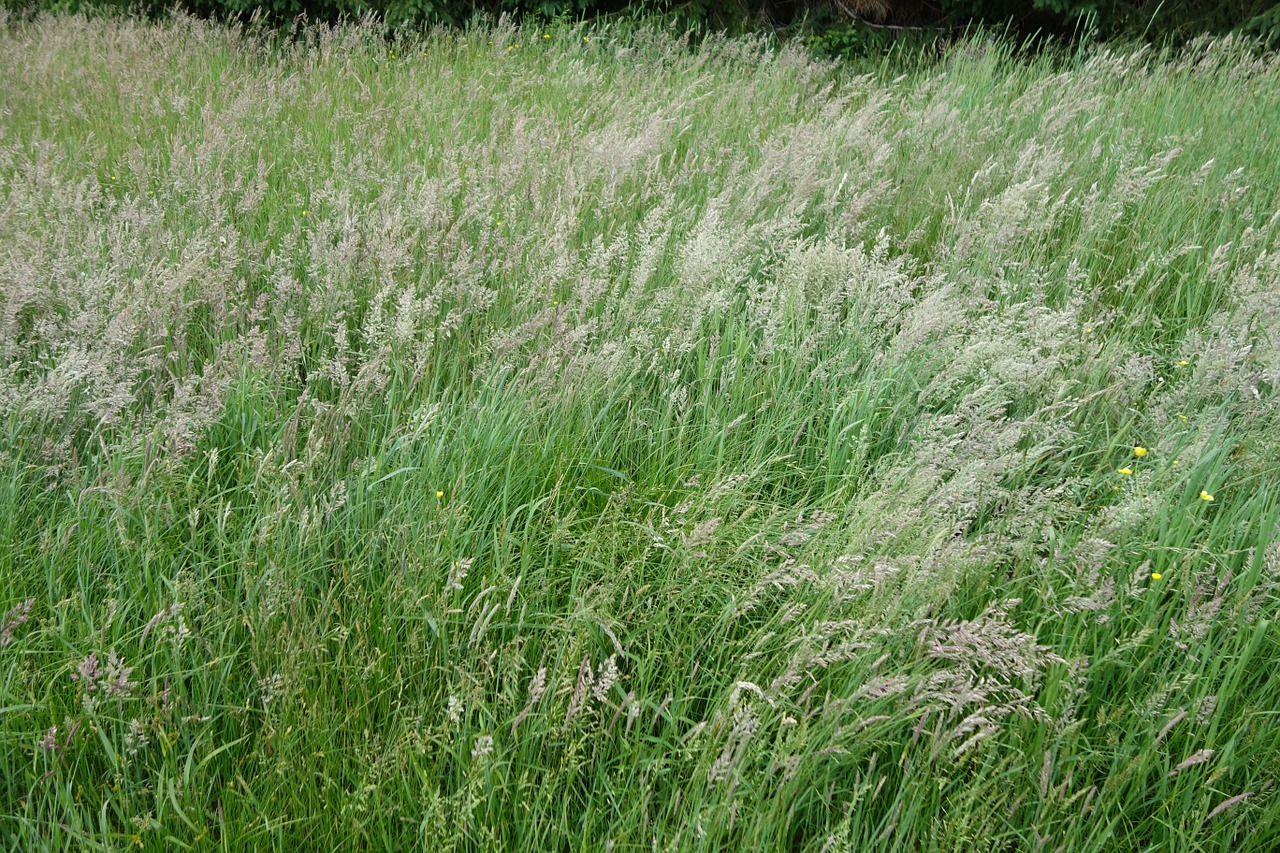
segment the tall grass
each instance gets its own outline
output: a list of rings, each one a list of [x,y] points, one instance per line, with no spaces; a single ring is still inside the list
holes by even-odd
[[[656,31],[491,28],[388,42],[373,25],[304,30],[291,40],[179,18],[162,24],[52,16],[0,25],[0,836],[11,849],[853,850],[1273,850],[1280,842],[1279,422],[1280,318],[1280,64],[1228,40],[1165,56],[1136,50],[1020,60],[996,43],[963,43],[937,63],[854,72],[761,42],[712,39],[695,48]]]

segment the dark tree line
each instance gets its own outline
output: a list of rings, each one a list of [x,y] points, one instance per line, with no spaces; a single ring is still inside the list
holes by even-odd
[[[853,34],[951,31],[977,26],[995,27],[1011,33],[1079,37],[1145,36],[1149,38],[1183,40],[1205,33],[1244,32],[1280,47],[1280,0],[176,0],[191,12],[222,17],[246,17],[257,12],[282,23],[301,16],[320,21],[378,13],[390,26],[431,24],[462,25],[478,15],[541,19],[577,19],[619,15],[660,16],[678,25],[704,31],[776,29],[792,32]],[[175,0],[0,0],[0,5],[15,9],[76,9],[99,6],[125,7],[151,14],[164,14]]]

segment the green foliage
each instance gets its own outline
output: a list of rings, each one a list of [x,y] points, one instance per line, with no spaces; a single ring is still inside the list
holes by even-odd
[[[857,20],[850,20],[836,12],[832,6],[818,10],[802,22],[803,26],[799,29],[807,46],[819,54],[847,58],[864,57],[887,50],[895,41],[893,32],[868,26]]]
[[[839,21],[807,29],[803,38],[805,44],[817,54],[858,61],[893,55],[893,62],[908,63],[911,57],[936,57],[951,37],[946,31],[926,28],[919,30],[892,31],[868,26],[856,21]]]
[[[1164,43],[1181,44],[1203,34],[1213,35],[1236,31],[1273,40],[1278,7],[1270,0],[1228,0],[1219,3],[1206,0],[1016,0],[941,0],[926,7],[910,0],[864,4],[885,13],[874,21],[856,18],[851,22],[836,10],[850,5],[819,5],[807,12],[808,39],[816,48],[836,55],[852,55],[896,45],[903,34],[933,32],[938,38],[976,24],[1021,37],[1038,36],[1074,40],[1085,38],[1121,39],[1143,38]]]
[[[746,17],[742,9],[710,0],[643,0],[629,4],[626,0],[0,0],[0,7],[20,12],[43,11],[55,13],[101,10],[131,11],[155,18],[175,8],[200,15],[247,20],[252,14],[260,14],[270,23],[287,24],[300,16],[314,22],[335,22],[341,20],[358,20],[371,13],[396,28],[406,23],[412,27],[439,25],[460,27],[477,18],[496,19],[503,15],[549,21],[562,19],[575,20],[613,15],[623,11],[638,17],[662,16],[686,27],[702,29],[741,29]]]
[[[939,7],[949,19],[975,19],[991,23],[1012,22],[1015,27],[1025,32],[1034,29],[1063,35],[1081,32],[1081,26],[1097,36],[1108,37],[1143,35],[1150,37],[1184,40],[1198,34],[1220,34],[1245,25],[1274,6],[1272,0],[1033,0],[1029,3],[1006,0],[939,0]]]
[[[689,40],[652,27],[505,23],[387,37],[378,23],[299,28],[293,39],[239,23],[62,15],[0,21],[0,849],[12,850],[873,851],[1275,851],[1280,833],[1280,439],[1280,159],[1280,65],[1233,38],[1168,52],[1103,48],[1038,55],[985,39],[961,39],[933,62],[914,55],[826,63],[762,37]]]
[[[1244,32],[1258,37],[1272,48],[1280,48],[1280,4],[1268,10],[1261,13],[1250,19],[1243,27]]]

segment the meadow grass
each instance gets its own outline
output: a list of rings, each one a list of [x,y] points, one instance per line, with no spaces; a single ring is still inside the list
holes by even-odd
[[[1175,56],[1122,48],[1024,58],[993,42],[965,41],[937,59],[837,67],[761,40],[684,41],[652,29],[492,27],[390,40],[372,23],[276,35],[180,18],[161,23],[67,16],[0,20],[0,837],[11,850],[240,849],[968,851],[1270,851],[1280,844],[1280,541],[1280,253],[1280,61],[1237,41],[1202,42]]]

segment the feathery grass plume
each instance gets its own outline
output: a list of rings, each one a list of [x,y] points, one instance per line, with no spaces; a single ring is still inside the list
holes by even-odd
[[[1183,771],[1195,766],[1202,764],[1210,760],[1215,753],[1215,749],[1201,749],[1174,767],[1168,774],[1168,778],[1173,778]]]
[[[7,611],[2,622],[0,622],[0,649],[13,642],[14,632],[23,624],[30,620],[33,607],[35,603],[35,598],[31,597]]]
[[[1211,810],[1204,820],[1206,823],[1218,815],[1232,808],[1247,799],[1253,796],[1255,792],[1245,792],[1224,800]]]

